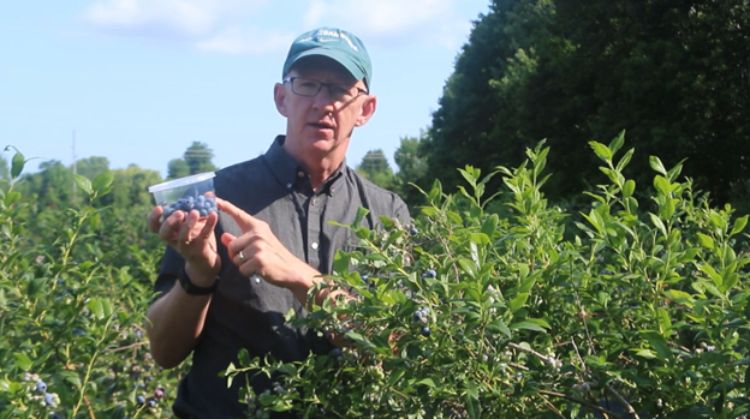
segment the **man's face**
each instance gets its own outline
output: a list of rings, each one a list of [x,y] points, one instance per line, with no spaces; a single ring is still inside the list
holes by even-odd
[[[364,124],[375,110],[375,98],[365,93],[367,89],[363,81],[354,79],[343,67],[331,60],[323,57],[309,57],[296,64],[285,78],[285,83],[276,85],[275,92],[276,104],[279,112],[287,118],[287,136],[285,147],[294,157],[308,161],[330,157],[335,157],[343,159],[354,127]],[[305,96],[305,88],[314,87],[319,82],[325,85],[312,96]],[[334,96],[344,91],[351,92],[342,98]]]

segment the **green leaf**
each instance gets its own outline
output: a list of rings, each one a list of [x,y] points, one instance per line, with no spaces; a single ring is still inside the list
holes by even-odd
[[[626,181],[623,187],[623,196],[626,197],[631,197],[633,194],[635,190],[636,186],[636,184],[634,180],[631,179]]]
[[[734,225],[730,234],[730,236],[733,236],[743,231],[746,226],[748,222],[748,215],[743,215],[745,216],[740,217],[735,221]]]
[[[57,374],[62,377],[64,381],[66,381],[72,385],[77,389],[81,389],[82,385],[82,381],[78,374],[72,371],[62,371]]]
[[[75,181],[78,187],[82,190],[88,195],[92,195],[92,185],[90,180],[84,176],[76,174],[75,177]]]
[[[621,172],[629,163],[631,160],[633,155],[634,155],[635,150],[636,149],[632,148],[628,150],[618,162],[616,166],[616,169]]]
[[[610,142],[609,147],[613,153],[615,153],[624,145],[625,131],[626,130],[623,130]]]
[[[711,265],[707,264],[699,264],[698,269],[709,277],[717,287],[721,287],[723,283],[723,278]]]
[[[114,179],[112,171],[108,170],[100,173],[94,178],[93,183],[93,189],[99,193],[99,195],[103,195],[109,192]]]
[[[672,186],[667,179],[662,176],[658,175],[654,177],[653,184],[656,189],[663,195],[669,195],[672,191]]]
[[[659,359],[665,360],[671,358],[672,354],[670,350],[666,341],[662,335],[655,331],[642,331],[641,333],[644,338],[655,351]]]
[[[656,312],[659,328],[659,333],[663,336],[670,336],[672,329],[672,322],[670,317],[668,311],[663,308],[657,308]]]
[[[667,237],[667,233],[665,224],[663,222],[658,216],[654,214],[649,212],[649,216],[651,220],[655,227],[660,230],[664,237]]]
[[[710,250],[714,249],[715,245],[713,238],[705,234],[698,232],[697,234],[700,245],[705,248]]]
[[[657,357],[653,350],[647,349],[637,349],[635,352],[637,356],[639,356],[648,359],[656,359]]]
[[[676,302],[676,303],[685,305],[692,308],[694,304],[694,299],[692,295],[686,292],[679,290],[672,289],[664,291],[665,296],[670,300]]]
[[[428,387],[432,389],[436,388],[436,385],[434,381],[430,378],[425,378],[421,380],[416,382],[415,385],[423,385]]]
[[[374,350],[378,348],[375,345],[368,339],[362,335],[354,331],[350,331],[345,334],[346,337],[359,344],[360,346],[370,350]]]
[[[613,152],[610,148],[603,144],[596,141],[589,141],[589,145],[593,150],[596,155],[601,159],[607,162],[610,162],[613,156]]]
[[[524,306],[529,297],[529,293],[525,292],[521,292],[514,297],[509,303],[509,309],[514,313],[518,310]]]
[[[472,278],[476,277],[476,264],[470,259],[463,257],[458,258],[458,263],[462,270],[468,274]]]
[[[658,173],[664,176],[668,175],[667,171],[659,158],[655,156],[650,156],[649,159],[649,163],[651,168]]]
[[[26,161],[24,155],[20,152],[16,150],[16,152],[12,158],[11,169],[11,179],[15,179],[20,175],[23,170]]]
[[[492,332],[498,332],[504,334],[507,338],[511,339],[511,331],[505,322],[500,319],[497,319],[489,324],[487,327],[488,330]]]
[[[18,352],[14,354],[16,367],[24,371],[29,371],[33,364],[31,360],[25,353]]]
[[[87,307],[94,317],[95,318],[100,320],[104,318],[104,308],[101,300],[97,298],[93,298],[88,302]]]
[[[526,320],[515,323],[510,326],[510,329],[515,330],[523,329],[528,330],[546,333],[546,329],[550,329],[550,326],[545,320],[541,319],[526,319]]]

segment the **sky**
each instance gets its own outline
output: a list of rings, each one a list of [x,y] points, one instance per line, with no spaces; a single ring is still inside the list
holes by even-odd
[[[195,140],[207,144],[214,154],[213,163],[220,168],[264,154],[275,136],[284,132],[286,122],[273,105],[273,85],[281,79],[281,68],[292,39],[303,32],[321,26],[333,26],[351,31],[362,39],[373,61],[372,93],[379,99],[374,118],[354,132],[347,159],[348,165],[357,166],[369,150],[382,149],[396,171],[393,156],[403,137],[415,137],[428,128],[445,84],[476,20],[489,11],[489,0],[110,0],[29,1],[6,2],[0,17],[0,151],[13,144],[29,161],[24,172],[36,172],[40,163],[56,159],[69,167],[75,159],[105,156],[114,170],[134,164],[166,175],[168,161],[180,157]],[[13,151],[3,151],[2,156],[9,161]]]

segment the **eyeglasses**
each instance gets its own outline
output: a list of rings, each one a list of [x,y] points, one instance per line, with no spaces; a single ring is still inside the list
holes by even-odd
[[[357,87],[353,88],[344,85],[333,83],[326,83],[315,80],[302,77],[290,77],[283,80],[285,84],[290,82],[292,91],[298,95],[308,97],[314,97],[320,92],[323,87],[327,87],[329,97],[335,101],[342,102],[347,102],[361,95],[369,94],[368,91]]]

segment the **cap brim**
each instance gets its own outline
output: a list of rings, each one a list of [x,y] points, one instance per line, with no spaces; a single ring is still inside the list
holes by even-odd
[[[285,74],[289,72],[294,65],[302,59],[313,56],[322,56],[331,59],[339,64],[349,73],[353,76],[355,80],[364,80],[366,84],[370,84],[365,80],[366,74],[362,68],[345,54],[338,51],[322,48],[314,48],[298,54],[292,61],[290,61],[285,69]]]

